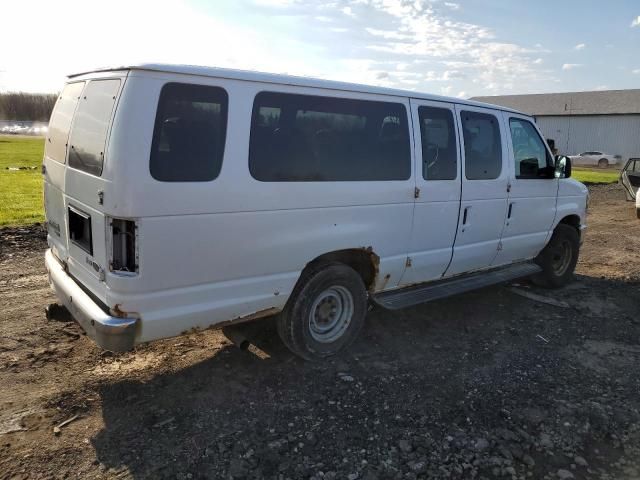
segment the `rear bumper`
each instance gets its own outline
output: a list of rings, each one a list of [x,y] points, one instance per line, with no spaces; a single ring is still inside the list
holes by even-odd
[[[67,273],[49,249],[45,254],[45,261],[49,276],[49,281],[59,300],[68,310],[89,336],[103,349],[116,352],[129,350],[134,346],[138,319],[114,317],[107,314],[80,287]]]

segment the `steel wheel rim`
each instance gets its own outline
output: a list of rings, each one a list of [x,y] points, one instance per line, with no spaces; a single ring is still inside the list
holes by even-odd
[[[570,243],[568,240],[564,240],[552,251],[552,267],[553,271],[556,276],[561,276],[565,273],[569,266],[571,259],[571,253],[572,251]]]
[[[351,322],[354,311],[354,301],[351,292],[345,287],[336,285],[330,287],[319,294],[311,306],[309,317],[309,331],[312,338],[321,343],[330,343],[335,341],[341,337],[347,329]]]

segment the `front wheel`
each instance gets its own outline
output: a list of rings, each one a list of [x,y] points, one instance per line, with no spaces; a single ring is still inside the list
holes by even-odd
[[[549,242],[536,259],[536,263],[542,268],[542,272],[534,276],[533,280],[537,285],[549,288],[559,288],[564,286],[572,280],[574,271],[578,260],[580,241],[579,233],[576,228],[565,224],[560,224],[556,228]]]
[[[601,168],[606,168],[608,167],[608,163],[607,159],[603,158],[598,161],[598,167]]]
[[[335,354],[350,345],[356,338],[363,325],[367,309],[367,293],[363,280],[355,270],[343,264],[331,263],[315,269],[302,277],[288,301],[287,305],[279,316],[277,324],[279,334],[286,346],[294,353],[307,360],[320,360]]]

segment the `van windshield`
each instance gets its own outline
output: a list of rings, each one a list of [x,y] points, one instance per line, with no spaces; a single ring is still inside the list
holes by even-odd
[[[120,79],[109,79],[107,80],[96,80],[90,81],[80,98],[75,117],[69,142],[68,161],[69,166],[96,176],[101,176],[103,167],[105,145],[109,126],[120,84]]]

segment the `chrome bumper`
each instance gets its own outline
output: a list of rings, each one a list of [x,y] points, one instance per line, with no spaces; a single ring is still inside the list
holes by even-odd
[[[114,317],[107,314],[93,301],[65,271],[50,249],[45,252],[45,261],[49,276],[49,281],[59,300],[69,311],[87,334],[91,338],[103,349],[116,352],[130,350],[134,345],[138,319]]]

